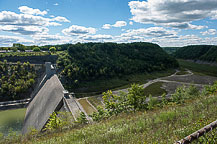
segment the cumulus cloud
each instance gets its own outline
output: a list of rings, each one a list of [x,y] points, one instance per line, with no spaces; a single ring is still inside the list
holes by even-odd
[[[23,26],[9,25],[5,25],[1,26],[0,24],[0,31],[12,32],[17,34],[28,35],[34,35],[39,33],[44,34],[45,34],[49,31],[48,28],[44,27],[34,26]]]
[[[88,34],[95,34],[96,33],[96,29],[91,27],[86,28],[86,27],[75,25],[73,25],[68,28],[62,30],[62,33],[66,35],[73,36],[83,35]]]
[[[127,25],[128,24],[124,21],[118,21],[112,26],[115,27],[122,27]]]
[[[69,20],[64,17],[59,16],[52,18],[46,18],[42,16],[38,16],[47,14],[47,11],[41,11],[38,9],[36,9],[30,8],[26,6],[22,6],[18,8],[20,9],[21,14],[18,14],[14,12],[8,11],[1,11],[0,14],[0,31],[13,32],[11,33],[26,35],[35,35],[40,33],[41,34],[47,34],[48,30],[49,31],[47,27],[50,26],[60,26],[61,24],[57,22],[70,22]]]
[[[57,6],[60,4],[56,3],[53,5]]]
[[[109,29],[113,26],[109,24],[108,24],[104,24],[102,28],[105,29]]]
[[[217,30],[215,29],[208,29],[207,31],[201,32],[199,32],[203,35],[213,35],[217,34]]]
[[[52,20],[48,18],[43,18],[45,17],[31,15],[25,14],[18,14],[13,12],[7,11],[4,11],[0,12],[0,25],[11,25],[28,26],[48,26],[53,25],[51,26],[56,26],[61,25],[55,22],[51,22]]]
[[[0,42],[2,46],[8,46],[13,44],[14,43],[28,44],[29,45],[34,44],[34,41],[22,38],[23,37],[12,36],[0,35]]]
[[[151,28],[148,28],[144,29],[146,28],[136,29],[129,30],[125,33],[121,34],[121,36],[130,37],[135,36],[150,37],[168,37],[172,38],[177,37],[177,32],[173,30],[168,30],[162,27],[149,27]]]
[[[203,27],[201,26],[196,26],[189,24],[193,21],[201,20],[202,19],[209,18],[216,19],[217,17],[217,1],[215,0],[205,0],[207,1],[201,0],[149,0],[147,1],[132,1],[128,4],[130,8],[131,13],[133,16],[131,20],[132,20],[139,23],[149,24],[162,25],[170,27],[190,29],[192,28],[195,29],[200,29]]]
[[[112,27],[123,27],[127,25],[128,24],[124,21],[116,21],[116,23],[112,25],[110,24],[104,24],[102,28],[105,29],[110,29]]]
[[[133,25],[133,22],[131,21],[128,23],[131,25]]]
[[[111,40],[113,39],[113,36],[109,35],[104,35],[98,34],[100,35],[87,35],[81,38],[84,40],[91,41],[98,41]]]
[[[46,15],[47,13],[47,11],[41,11],[38,9],[34,9],[26,6],[22,6],[17,9],[19,9],[21,13],[33,15]]]
[[[64,22],[71,22],[69,20],[64,17],[60,16],[58,16],[52,19],[55,21]]]
[[[70,43],[72,42],[72,38],[64,36],[60,36],[59,34],[54,35],[50,35],[46,34],[45,35],[39,34],[40,35],[36,35],[32,36],[34,40],[35,44],[40,45],[50,45],[61,44]]]

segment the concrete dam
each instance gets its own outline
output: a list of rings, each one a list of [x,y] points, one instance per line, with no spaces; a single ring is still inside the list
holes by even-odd
[[[56,69],[52,66],[50,62],[46,62],[45,64],[46,68],[46,72],[41,81],[37,86],[33,92],[31,96],[31,99],[27,107],[27,108],[24,121],[24,125],[22,131],[23,134],[29,133],[31,129],[35,129],[39,131],[42,131],[49,119],[51,114],[54,112],[62,111],[66,111],[71,113],[75,121],[77,119],[80,114],[80,112],[84,112],[86,116],[87,120],[91,121],[91,119],[88,115],[84,110],[80,103],[77,101],[75,97],[66,90],[64,88],[57,75],[56,74]]]

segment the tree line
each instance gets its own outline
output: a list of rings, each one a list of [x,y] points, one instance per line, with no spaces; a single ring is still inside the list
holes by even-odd
[[[0,61],[0,101],[4,101],[15,100],[21,99],[29,97],[29,95],[25,95],[26,91],[27,93],[30,87],[31,88],[35,82],[36,74],[36,72],[34,68],[29,62],[25,63],[22,63],[18,62],[15,64],[8,64],[6,60],[4,62]]]

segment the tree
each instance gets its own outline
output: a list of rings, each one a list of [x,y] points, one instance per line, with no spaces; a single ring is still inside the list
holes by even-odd
[[[40,48],[38,47],[36,47],[32,49],[34,50],[32,51],[36,52],[40,52]]]
[[[50,49],[49,47],[49,51],[54,53],[55,51],[56,53],[56,48],[55,47],[51,47]]]

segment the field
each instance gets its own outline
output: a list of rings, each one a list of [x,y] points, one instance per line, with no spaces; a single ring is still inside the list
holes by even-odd
[[[183,60],[178,60],[179,63],[182,68],[186,68],[193,71],[195,74],[204,75],[208,75],[217,77],[217,70],[216,66],[212,66],[205,64],[199,64]]]
[[[15,132],[21,133],[20,132],[22,128],[24,118],[26,109],[22,108],[24,109],[16,109],[10,110],[0,111],[0,133],[2,133],[6,135],[11,131],[9,130],[13,130]]]
[[[150,94],[155,97],[156,96],[160,96],[165,93],[166,95],[167,93],[167,91],[166,90],[162,88],[164,83],[165,82],[156,82],[148,86],[144,89],[144,92],[146,96],[149,96]]]

